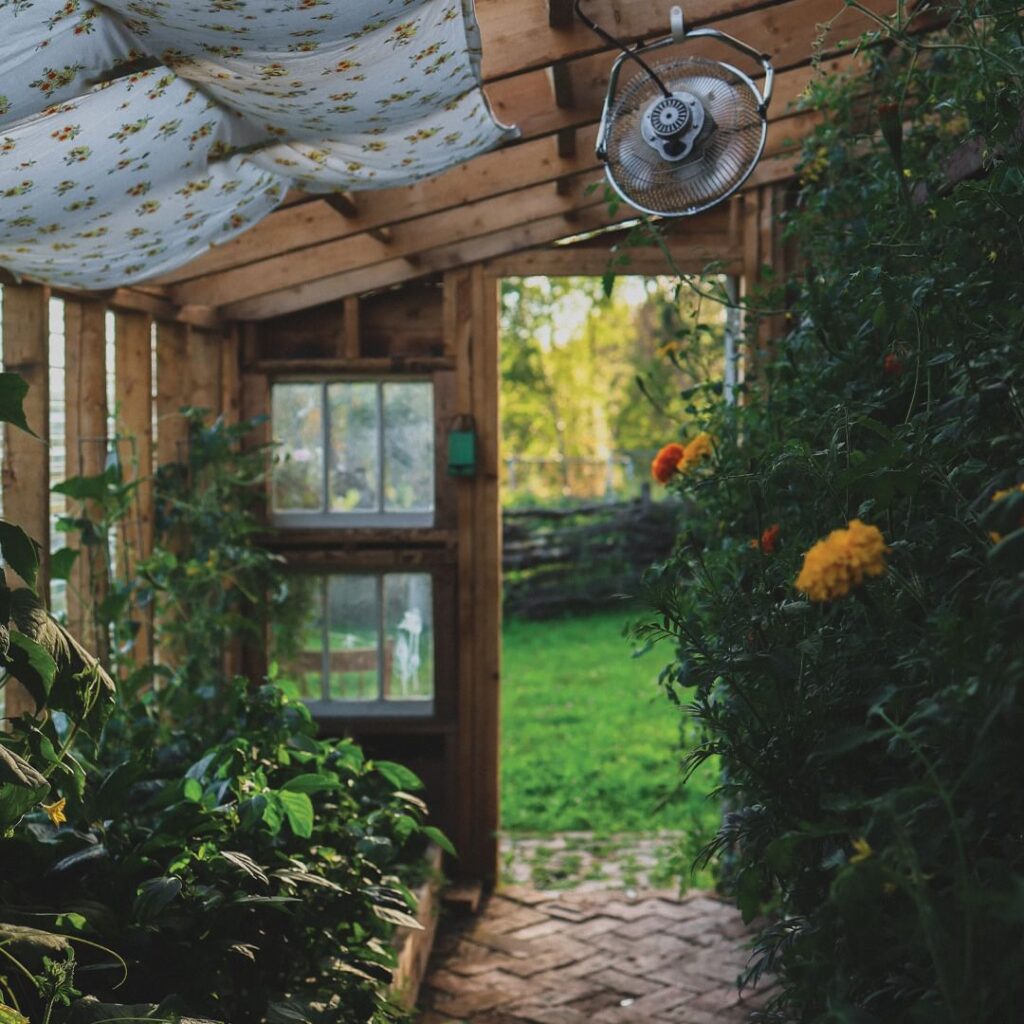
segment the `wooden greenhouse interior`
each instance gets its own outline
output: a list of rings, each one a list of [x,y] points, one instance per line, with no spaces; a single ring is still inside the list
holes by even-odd
[[[620,271],[655,275],[668,269],[662,249],[625,245],[633,212],[623,204],[608,208],[593,147],[612,52],[573,17],[570,0],[477,0],[486,93],[498,119],[520,128],[519,140],[416,185],[361,193],[292,194],[257,226],[154,281],[95,294],[63,290],[6,275],[3,285],[3,366],[28,381],[27,419],[45,443],[50,406],[50,299],[63,299],[66,475],[101,472],[108,427],[107,375],[112,375],[120,428],[137,438],[134,469],[142,478],[177,458],[186,433],[181,406],[204,407],[229,420],[269,415],[274,383],[332,381],[429,382],[433,388],[434,466],[433,522],[401,526],[282,528],[273,543],[296,572],[419,573],[431,578],[435,689],[429,713],[401,716],[327,714],[323,729],[356,736],[371,754],[405,762],[426,780],[429,806],[460,852],[456,871],[493,881],[497,862],[501,568],[500,542],[498,396],[498,283],[503,276],[603,275],[616,243],[629,255]],[[793,107],[817,72],[855,69],[855,40],[874,23],[865,13],[829,0],[693,0],[685,9],[690,25],[712,24],[769,52],[778,72],[764,157],[739,194],[715,210],[668,225],[666,230],[676,271],[699,273],[711,262],[750,289],[766,264],[780,272],[787,260],[778,218],[790,192],[799,143],[819,115]],[[4,444],[3,511],[50,551],[50,473],[46,445],[11,429]],[[667,11],[648,0],[592,0],[586,10],[629,42],[665,35]],[[475,423],[478,449],[474,476],[448,475],[448,434]],[[152,490],[142,488],[137,552],[145,554],[153,530]],[[256,672],[267,663],[265,650],[246,650],[245,665]],[[895,10],[894,0],[867,0],[864,8],[883,16]],[[69,594],[70,628],[85,630],[84,614]],[[8,694],[8,714],[18,709],[13,687]],[[114,345],[106,343],[112,313]]]

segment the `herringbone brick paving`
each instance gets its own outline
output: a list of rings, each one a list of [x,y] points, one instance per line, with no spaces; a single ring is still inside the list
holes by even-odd
[[[738,993],[736,981],[748,958],[743,946],[746,930],[736,910],[708,894],[695,892],[679,899],[665,892],[578,891],[558,894],[509,886],[491,897],[478,917],[442,930],[422,992],[420,1024],[683,1024],[745,1024],[752,1010],[764,1002],[766,991]]]

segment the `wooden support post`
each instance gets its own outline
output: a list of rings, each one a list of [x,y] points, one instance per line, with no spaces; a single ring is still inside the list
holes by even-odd
[[[118,312],[116,317],[115,370],[115,394],[118,407],[119,428],[127,434],[127,440],[119,447],[125,481],[138,481],[134,504],[135,512],[124,524],[120,547],[126,562],[124,570],[129,579],[137,573],[137,564],[152,553],[154,524],[153,457],[153,401],[152,322],[148,314],[139,312]],[[133,656],[137,665],[149,664],[153,655],[151,607],[135,607],[132,616],[141,624],[134,639]]]
[[[45,598],[48,592],[50,530],[49,495],[49,359],[48,314],[49,290],[43,286],[6,284],[3,289],[2,306],[4,370],[22,375],[29,387],[24,406],[27,422],[39,437],[34,437],[12,426],[5,426],[4,462],[2,475],[4,518],[23,528],[40,546],[40,569],[37,590]],[[12,718],[34,709],[34,704],[27,692],[12,679],[4,685],[5,715]],[[24,584],[11,569],[6,569],[8,584],[15,587]]]
[[[219,412],[227,424],[237,424],[241,416],[241,336],[238,324],[232,324],[224,330],[220,348],[220,393]]]
[[[157,327],[157,392],[156,396],[157,416],[157,465],[162,466],[183,461],[187,458],[188,426],[181,410],[191,404],[190,376],[186,371],[188,326],[180,323],[158,322]]]
[[[478,470],[475,514],[477,546],[474,579],[476,692],[474,722],[474,757],[477,763],[477,859],[484,879],[495,881],[498,869],[500,697],[502,567],[501,552],[499,374],[499,284],[478,265],[473,268],[474,415],[478,433]]]
[[[360,300],[358,296],[348,296],[343,301],[343,356],[348,359],[358,359],[361,354],[360,329]]]
[[[458,412],[472,414],[477,427],[478,476],[458,482],[458,604],[459,670],[456,839],[462,872],[491,882],[496,878],[499,811],[498,774],[501,573],[499,485],[498,372],[498,283],[479,267],[450,273],[445,277],[445,342],[456,351],[456,391]]]
[[[187,332],[186,357],[183,373],[188,382],[190,398],[188,404],[196,408],[206,409],[214,417],[219,414],[221,391],[220,373],[221,369],[221,335],[189,327]]]
[[[95,476],[104,472],[107,450],[106,308],[101,300],[65,300],[65,407],[66,477]],[[67,599],[69,629],[103,662],[108,656],[106,631],[97,620],[96,607],[104,598],[109,583],[105,545],[82,545],[77,534],[69,536],[69,544],[80,551],[68,582]],[[86,506],[83,512],[96,514],[98,510]]]

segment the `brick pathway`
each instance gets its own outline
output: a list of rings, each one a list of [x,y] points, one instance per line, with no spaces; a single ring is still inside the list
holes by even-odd
[[[697,891],[679,899],[666,892],[594,892],[544,893],[512,886],[492,896],[479,916],[442,930],[422,993],[420,1024],[581,1024],[743,1024],[766,997],[765,991],[738,993],[735,980],[745,964],[744,926],[732,907]]]

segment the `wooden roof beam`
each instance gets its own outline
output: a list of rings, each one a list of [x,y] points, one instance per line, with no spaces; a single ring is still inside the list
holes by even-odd
[[[390,287],[414,278],[461,266],[493,259],[526,249],[547,245],[559,239],[633,218],[622,206],[612,218],[601,201],[579,209],[576,221],[570,224],[561,214],[499,231],[462,243],[441,246],[424,254],[414,274],[402,260],[390,261],[372,268],[364,268],[268,293],[223,307],[220,312],[229,319],[265,319],[358,294]],[[695,273],[714,260],[734,261],[740,258],[740,246],[729,238],[729,215],[727,210],[718,209],[688,220],[688,232],[679,244],[687,247],[685,256],[679,255],[680,267]]]
[[[578,132],[576,156],[559,159],[554,146],[543,138],[518,151],[514,161],[503,151],[487,154],[438,178],[408,188],[361,194],[362,211],[358,219],[350,221],[332,214],[323,202],[302,204],[277,211],[241,236],[219,245],[187,265],[157,280],[171,284],[187,282],[263,259],[301,250],[306,246],[356,236],[390,220],[392,224],[386,244],[392,244],[395,232],[403,223],[545,183],[551,183],[586,170],[597,170],[599,165],[593,153],[597,127],[589,125]],[[768,155],[781,151],[787,135],[799,140],[809,127],[808,114],[769,124]]]
[[[461,241],[541,218],[564,213],[580,205],[587,183],[596,176],[593,169],[577,175],[571,192],[565,196],[554,195],[543,185],[524,189],[517,194],[515,203],[501,197],[466,205],[426,217],[396,228],[391,245],[385,246],[365,235],[330,241],[191,280],[171,289],[172,298],[179,303],[224,305],[236,303],[263,293],[269,280],[279,288],[300,285],[326,276],[350,271],[399,258],[407,262],[415,260],[420,253],[447,243]],[[596,195],[588,201],[601,201]]]
[[[575,59],[608,50],[607,44],[576,19],[568,21],[564,28],[551,28],[550,0],[475,0],[483,42],[482,72],[485,82],[494,82],[564,60]],[[829,52],[840,37],[854,40],[872,24],[866,16],[849,6],[841,10],[835,0],[688,0],[686,7],[687,24],[691,27],[712,24],[774,55],[798,22],[812,29],[823,24],[829,26],[822,52]],[[626,43],[666,36],[669,31],[669,4],[653,3],[649,0],[586,0],[586,14]],[[899,0],[863,0],[865,8],[887,17],[897,11]]]
[[[323,198],[328,205],[343,217],[347,219],[356,219],[359,215],[359,210],[355,200],[351,193],[346,191],[339,191],[325,194]]]
[[[574,19],[573,0],[548,0],[548,25],[554,29],[563,29],[572,26]]]
[[[534,208],[542,208],[544,216],[558,212],[571,198],[571,191],[583,177],[592,182],[600,179],[600,166],[592,152],[597,130],[590,128],[581,133],[579,153],[569,160],[561,160],[550,153],[537,159],[546,166],[539,174],[533,166],[520,169],[532,173],[537,184],[528,184],[531,174],[524,176],[525,187],[516,191],[514,202],[504,193],[446,208],[392,227],[389,242],[385,245],[365,232],[339,229],[337,219],[317,216],[315,207],[299,207],[285,212],[293,220],[285,240],[294,236],[307,244],[299,247],[265,245],[259,238],[260,227],[213,251],[209,256],[218,258],[229,245],[249,259],[230,262],[171,287],[170,296],[176,302],[217,306],[238,301],[263,290],[267,280],[295,283],[331,272],[338,260],[347,268],[360,264],[367,266],[396,257],[407,257],[441,242],[433,239],[471,237],[530,218]],[[812,112],[770,125],[766,158],[786,151],[813,126],[818,116]],[[565,182],[554,195],[542,186],[560,180]],[[191,268],[193,273],[208,259],[204,256]]]

